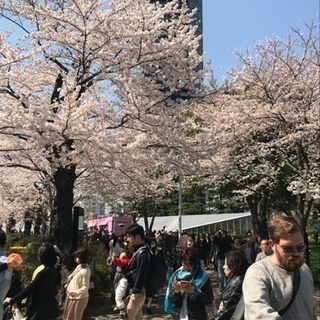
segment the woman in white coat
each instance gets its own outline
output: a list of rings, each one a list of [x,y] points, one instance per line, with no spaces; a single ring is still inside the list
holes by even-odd
[[[65,286],[67,295],[65,307],[62,319],[65,320],[81,320],[85,309],[88,303],[89,297],[89,288],[91,272],[88,263],[88,253],[86,248],[80,248],[73,253],[76,263],[78,264],[74,271],[69,275],[67,282]]]

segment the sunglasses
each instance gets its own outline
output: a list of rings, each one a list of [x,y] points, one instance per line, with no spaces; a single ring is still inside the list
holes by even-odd
[[[301,245],[293,246],[284,246],[278,245],[282,250],[285,254],[292,254],[297,251],[298,252],[300,253],[305,251],[306,247],[306,245],[304,244],[299,244]]]

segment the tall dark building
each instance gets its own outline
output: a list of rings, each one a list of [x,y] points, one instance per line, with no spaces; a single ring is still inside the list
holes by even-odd
[[[197,35],[199,35],[203,36],[203,24],[202,5],[202,0],[187,0],[187,4],[191,11],[192,10],[196,8],[197,8],[196,18],[195,22],[197,25]],[[203,40],[202,38],[199,44],[198,52],[201,56],[203,53]],[[152,3],[156,3],[157,2],[161,4],[164,4],[172,0],[148,0]]]
[[[190,9],[192,10],[196,8],[197,8],[196,18],[197,30],[197,35],[201,35],[203,37],[203,17],[202,4],[202,0],[187,0],[187,3]],[[202,37],[201,40],[199,44],[198,52],[201,56],[203,53],[203,39]]]

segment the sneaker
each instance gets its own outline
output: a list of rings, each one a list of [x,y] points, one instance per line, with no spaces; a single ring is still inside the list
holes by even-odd
[[[147,307],[146,311],[148,315],[154,314],[153,313],[149,307]]]

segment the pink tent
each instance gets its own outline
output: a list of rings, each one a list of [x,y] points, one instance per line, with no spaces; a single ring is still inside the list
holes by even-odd
[[[87,220],[87,228],[90,229],[98,229],[106,227],[108,229],[109,233],[114,233],[117,235],[122,234],[125,232],[126,228],[132,224],[132,218],[130,217],[108,217],[104,218],[101,218],[97,219]]]

